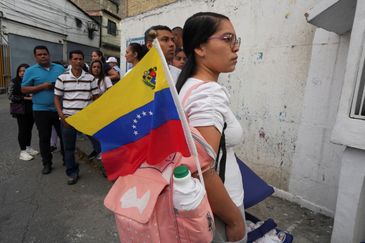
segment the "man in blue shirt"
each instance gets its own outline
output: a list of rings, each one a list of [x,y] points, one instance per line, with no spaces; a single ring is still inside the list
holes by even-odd
[[[63,66],[56,64],[50,62],[49,52],[46,46],[36,46],[33,51],[35,59],[37,63],[26,70],[22,83],[21,91],[24,93],[33,93],[33,106],[34,118],[39,134],[39,144],[43,165],[42,174],[49,174],[52,169],[52,155],[50,147],[50,142],[52,126],[54,126],[58,135],[61,139],[61,152],[63,156],[63,146],[60,128],[60,121],[54,105],[54,85],[58,76],[64,72]]]

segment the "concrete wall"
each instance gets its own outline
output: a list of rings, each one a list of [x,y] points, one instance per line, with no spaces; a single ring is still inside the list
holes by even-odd
[[[229,16],[235,27],[238,36],[242,38],[239,61],[235,72],[221,76],[220,81],[230,90],[232,103],[231,105],[240,121],[245,133],[245,141],[236,151],[255,171],[278,189],[278,195],[291,199],[295,198],[301,204],[329,215],[333,215],[336,200],[341,157],[344,147],[329,143],[329,139],[336,115],[344,72],[349,39],[349,34],[339,37],[333,34],[324,34],[318,31],[314,40],[315,27],[306,22],[304,14],[320,0],[303,1],[258,1],[254,0],[244,1],[202,1],[185,0],[155,9],[139,15],[122,20],[121,54],[125,52],[125,44],[128,39],[141,37],[146,29],[152,25],[163,24],[170,27],[183,26],[185,19],[198,11],[215,11]],[[312,59],[315,60],[308,75],[310,64]],[[121,57],[121,66],[125,66],[125,60]]]
[[[306,85],[302,118],[298,133],[298,139],[296,143],[297,148],[293,160],[293,164],[290,177],[289,190],[292,194],[297,195],[307,202],[307,208],[319,207],[322,212],[328,215],[333,216],[336,206],[336,202],[338,187],[338,183],[342,157],[345,147],[343,146],[330,143],[330,138],[336,118],[338,109],[345,72],[347,56],[349,47],[350,37],[350,32],[338,37],[337,34],[318,28],[313,41],[311,63]]]

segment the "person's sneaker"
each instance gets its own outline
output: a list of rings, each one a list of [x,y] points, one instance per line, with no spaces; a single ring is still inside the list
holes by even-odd
[[[39,154],[39,152],[31,147],[29,145],[26,149],[26,152],[31,155],[33,156]]]
[[[42,170],[42,174],[50,174],[52,170],[52,166],[50,165],[45,165]]]
[[[29,161],[33,159],[34,159],[34,157],[28,153],[27,152],[26,150],[22,150],[20,153],[19,158],[20,160]]]
[[[57,150],[57,146],[50,146],[51,153],[52,152],[53,152]]]
[[[97,160],[101,160],[102,158],[102,156],[100,152],[96,157]]]
[[[98,153],[94,150],[87,156],[88,160],[91,160],[97,157]]]
[[[77,175],[75,176],[69,176],[67,182],[68,185],[72,185],[76,184],[79,178],[79,176]]]

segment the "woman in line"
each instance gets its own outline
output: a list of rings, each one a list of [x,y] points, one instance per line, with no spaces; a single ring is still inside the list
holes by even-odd
[[[20,64],[17,69],[15,78],[10,81],[8,92],[8,97],[11,103],[18,104],[18,107],[22,107],[21,111],[11,110],[12,115],[17,119],[18,129],[18,141],[21,151],[19,157],[20,160],[28,161],[33,159],[33,156],[38,154],[39,152],[35,150],[31,147],[32,130],[34,122],[33,118],[32,103],[32,96],[21,93],[21,84],[25,71],[29,66],[28,64]]]
[[[99,94],[100,96],[111,87],[112,87],[112,83],[109,77],[104,74],[103,68],[103,64],[100,60],[96,60],[91,62],[90,67],[90,72],[95,78],[97,82],[100,92]],[[100,159],[101,147],[99,142],[94,137],[90,136],[89,137],[90,141],[92,142],[93,148],[94,150],[88,155],[88,159],[90,159],[90,160],[95,158]]]
[[[114,84],[119,81],[120,77],[117,71],[114,69],[108,64],[106,62],[102,52],[99,50],[93,50],[91,56],[92,61],[94,61],[98,60],[102,62],[103,66],[103,70],[104,74],[110,78]],[[90,69],[91,71],[91,66]]]
[[[203,173],[208,199],[215,217],[216,230],[214,236],[213,242],[246,242],[246,232],[243,201],[244,194],[241,174],[234,154],[233,147],[242,141],[242,128],[229,107],[229,98],[228,91],[217,82],[220,73],[232,72],[235,68],[237,61],[237,54],[240,44],[240,39],[236,37],[234,28],[228,17],[215,13],[207,12],[205,13],[198,13],[190,17],[185,23],[183,31],[183,47],[187,57],[187,61],[180,75],[176,86],[181,100],[194,85],[194,87],[185,104],[184,109],[191,125],[195,127],[218,154],[222,133],[225,134],[226,159],[224,182],[213,168]],[[225,123],[227,127],[224,129]]]
[[[126,62],[131,64],[133,66],[126,72],[125,76],[142,58],[143,58],[147,51],[145,46],[143,46],[137,43],[130,43],[127,48],[125,54]]]

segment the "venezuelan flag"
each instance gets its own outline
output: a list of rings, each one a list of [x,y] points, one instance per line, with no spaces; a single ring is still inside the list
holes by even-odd
[[[81,111],[70,117],[66,121],[78,130],[86,134],[94,136],[101,143],[103,164],[109,180],[113,180],[121,176],[133,173],[142,163],[146,162],[152,165],[160,163],[169,155],[175,152],[181,152],[183,156],[190,156],[180,119],[170,89],[165,70],[163,62],[157,50],[154,46],[146,55],[126,76],[94,102]]]

